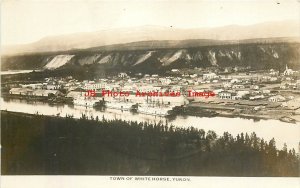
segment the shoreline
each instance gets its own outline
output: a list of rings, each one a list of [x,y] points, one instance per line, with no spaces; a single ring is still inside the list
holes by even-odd
[[[221,117],[236,118],[240,118],[253,119],[254,121],[259,120],[278,120],[280,121],[294,124],[300,122],[300,116],[292,115],[286,113],[279,116],[274,115],[270,109],[263,112],[267,114],[257,114],[253,115],[249,113],[241,113],[241,108],[235,108],[228,106],[215,106],[209,105],[202,106],[201,103],[191,103],[185,107],[176,111],[173,116],[179,115],[183,115],[199,117]],[[20,96],[3,93],[0,96],[4,99],[9,99],[7,100],[16,99],[30,101],[34,101],[47,103],[53,105],[71,104],[73,102],[69,99],[63,98],[57,98],[53,99],[44,97],[36,97]],[[249,107],[245,109],[249,111]]]
[[[193,109],[195,111],[207,111],[213,114],[218,114],[214,116],[223,117],[236,118],[236,117],[249,119],[258,120],[262,119],[263,120],[278,120],[284,122],[291,123],[296,124],[294,123],[300,122],[300,118],[296,115],[291,115],[288,111],[282,112],[283,114],[279,116],[275,114],[272,113],[272,110],[266,110],[265,109],[264,114],[258,114],[255,112],[256,114],[246,113],[240,111],[250,111],[249,108],[243,109],[237,107],[235,108],[228,106],[215,106],[207,107],[209,106],[202,107],[204,106],[200,106],[199,107],[200,103],[191,103],[187,108]]]

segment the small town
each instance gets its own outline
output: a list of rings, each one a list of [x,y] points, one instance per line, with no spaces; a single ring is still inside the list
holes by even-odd
[[[288,122],[293,122],[300,121],[300,81],[299,72],[293,70],[286,66],[284,71],[280,72],[273,69],[260,71],[252,71],[247,68],[241,68],[237,67],[229,68],[225,68],[222,73],[218,69],[206,68],[208,69],[197,68],[184,70],[176,69],[169,70],[167,76],[161,76],[157,74],[152,75],[139,73],[133,74],[122,72],[114,76],[92,80],[77,80],[70,76],[62,78],[51,77],[47,78],[40,82],[28,83],[3,83],[2,95],[12,98],[17,98],[31,100],[40,100],[52,103],[66,103],[88,107],[101,107],[112,108],[122,110],[135,110],[139,113],[143,113],[158,116],[167,116],[174,113],[174,108],[190,115],[201,115],[200,112],[207,111],[209,115],[252,117],[256,117],[264,119],[278,119]],[[177,97],[161,95],[138,95],[138,97],[136,92],[172,93]],[[207,98],[200,93],[210,93]],[[120,94],[114,95],[108,95],[113,92]]]
[[[300,166],[300,11],[299,0],[233,1],[178,0],[174,1],[156,0],[92,0],[37,1],[30,0],[6,1],[1,4],[1,53],[0,88],[1,170],[1,188],[28,187],[32,188],[65,187],[127,187],[208,187],[272,187],[299,188]]]

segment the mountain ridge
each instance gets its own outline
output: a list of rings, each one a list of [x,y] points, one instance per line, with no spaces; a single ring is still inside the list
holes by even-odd
[[[88,32],[45,37],[33,43],[14,46],[3,47],[3,54],[6,55],[21,54],[41,52],[46,52],[67,51],[76,49],[80,50],[103,47],[113,45],[121,45],[134,42],[147,41],[178,41],[195,39],[200,40],[234,41],[249,40],[257,38],[274,38],[291,37],[300,38],[300,24],[296,21],[280,21],[278,22],[267,22],[246,26],[231,25],[213,28],[204,28],[186,29],[170,27],[150,26],[129,28],[111,29],[92,32]]]

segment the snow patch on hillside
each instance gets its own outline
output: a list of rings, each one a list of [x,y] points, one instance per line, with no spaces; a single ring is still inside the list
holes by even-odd
[[[100,59],[100,61],[98,61],[98,64],[102,64],[109,63],[110,62],[112,58],[111,55],[108,55]]]
[[[264,54],[266,51],[263,47],[259,47],[262,52],[263,50]]]
[[[272,49],[272,54],[274,58],[278,59],[279,57],[278,53],[276,51]]]
[[[208,54],[208,60],[210,61],[213,66],[217,66],[216,53],[211,50],[210,50]]]
[[[167,66],[174,62],[175,61],[182,57],[184,51],[182,50],[180,50],[175,53],[169,58],[165,57],[162,59],[163,65],[163,66]]]
[[[45,65],[45,68],[48,69],[56,69],[68,63],[74,56],[75,55],[58,55],[54,57],[50,62]]]
[[[196,60],[201,60],[199,61],[203,60],[203,56],[201,52],[199,51],[198,51],[194,54],[193,59]]]
[[[237,54],[238,61],[239,59],[240,61],[242,56],[240,50]]]
[[[101,56],[101,54],[95,54],[95,55],[83,57],[78,60],[79,64],[81,65],[92,64],[96,62],[97,62],[97,61]]]
[[[227,57],[231,60],[233,60],[233,58],[230,53],[231,52],[226,51],[226,57]]]
[[[137,65],[144,62],[145,61],[153,55],[151,54],[155,51],[149,51],[149,52],[141,56],[133,66]]]
[[[226,57],[226,54],[224,53],[220,50],[219,52],[219,56],[224,57]]]

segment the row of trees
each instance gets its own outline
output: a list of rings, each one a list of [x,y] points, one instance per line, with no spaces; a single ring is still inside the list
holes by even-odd
[[[228,131],[219,136],[213,131],[206,131],[192,127],[187,129],[172,126],[162,123],[153,124],[145,122],[141,123],[121,120],[107,120],[103,118],[88,118],[84,115],[78,120],[68,116],[64,118],[6,112],[1,111],[2,164],[2,174],[86,174],[109,175],[115,174],[124,175],[191,175],[196,176],[200,175],[211,176],[299,176],[299,158],[294,149],[288,150],[286,144],[283,149],[277,149],[274,139],[266,141],[258,137],[254,132],[250,135],[242,133],[234,137]]]

